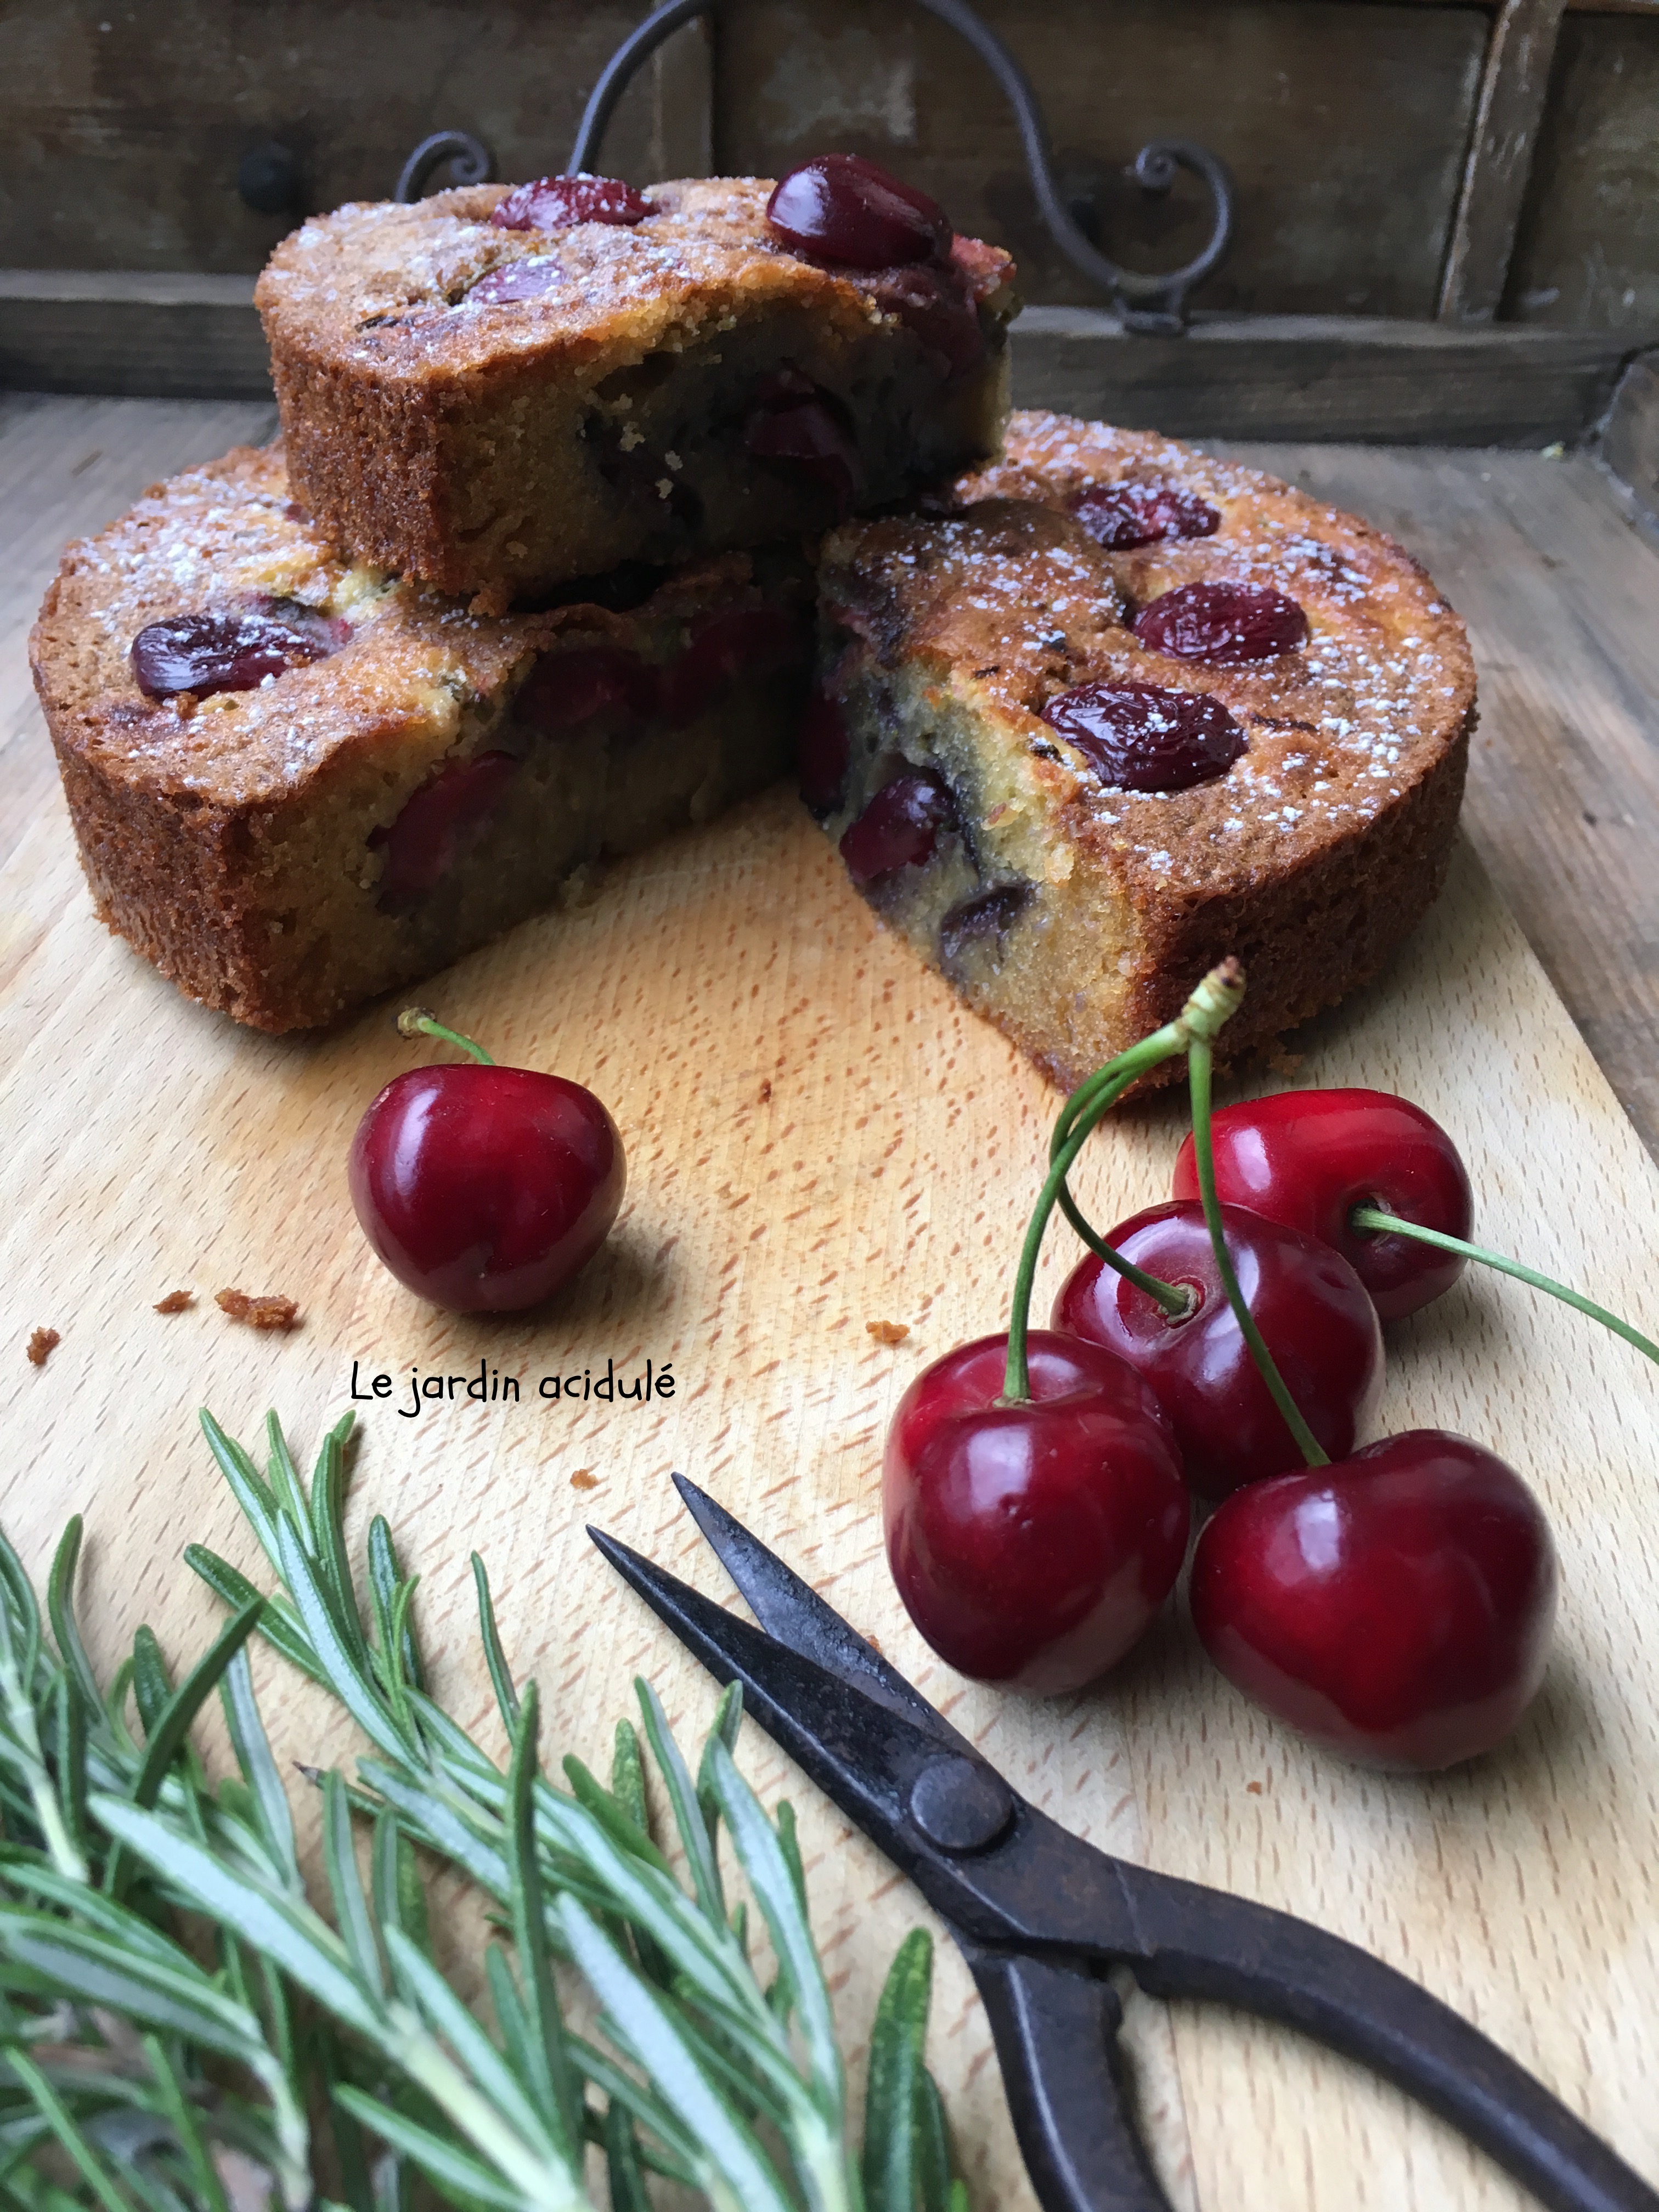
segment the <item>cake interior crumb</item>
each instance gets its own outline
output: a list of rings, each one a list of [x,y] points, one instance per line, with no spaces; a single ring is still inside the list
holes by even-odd
[[[155,1304],[154,1310],[161,1315],[174,1315],[188,1309],[194,1304],[194,1293],[185,1289],[175,1289],[167,1294]]]
[[[61,1341],[60,1332],[50,1328],[36,1328],[33,1331],[27,1344],[26,1355],[29,1364],[43,1368],[50,1353]]]
[[[289,1331],[298,1326],[301,1318],[295,1301],[278,1294],[250,1295],[239,1289],[228,1288],[216,1292],[216,1303],[230,1318],[261,1330]]]
[[[587,1491],[598,1486],[599,1478],[585,1468],[574,1471],[569,1479],[571,1486],[580,1491]]]
[[[884,1346],[894,1346],[904,1341],[910,1333],[909,1326],[884,1321],[875,1321],[866,1323],[867,1334],[878,1343]]]

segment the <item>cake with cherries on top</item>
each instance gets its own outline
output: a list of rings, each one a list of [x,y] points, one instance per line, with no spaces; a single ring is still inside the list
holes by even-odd
[[[1017,413],[1000,464],[960,480],[925,514],[847,523],[826,538],[820,561],[820,686],[802,733],[801,786],[865,897],[962,996],[1067,1087],[1178,1012],[1201,975],[1229,952],[1244,961],[1250,994],[1223,1040],[1231,1052],[1278,1035],[1374,974],[1439,890],[1455,831],[1475,707],[1474,672],[1462,625],[1421,567],[1382,533],[1276,479],[1164,439],[1046,414]]]
[[[501,619],[347,557],[293,500],[279,450],[241,450],[157,487],[100,537],[69,549],[31,638],[31,657],[87,875],[100,916],[191,997],[274,1032],[327,1023],[364,998],[420,977],[580,884],[590,866],[709,816],[787,772],[805,690],[811,641],[811,570],[799,551],[725,552],[665,572],[623,568],[567,586],[559,605]]]
[[[817,532],[850,514],[890,503],[998,451],[1006,409],[1006,323],[1014,307],[1008,256],[953,232],[937,203],[855,156],[828,155],[784,178],[673,181],[644,188],[586,176],[450,190],[416,204],[353,204],[306,224],[279,246],[258,285],[295,495],[337,541],[382,568],[478,600],[495,613],[632,559],[662,564]]]

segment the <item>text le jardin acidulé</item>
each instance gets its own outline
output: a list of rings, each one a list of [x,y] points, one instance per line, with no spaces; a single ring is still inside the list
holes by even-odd
[[[403,1418],[416,1418],[436,1406],[463,1400],[479,1404],[522,1403],[520,1378],[501,1373],[481,1358],[476,1374],[425,1372],[411,1364],[406,1379],[396,1379],[390,1370],[363,1371],[363,1363],[353,1359],[349,1396],[356,1401],[386,1401],[397,1396],[408,1398],[395,1408]],[[544,1402],[646,1403],[672,1399],[676,1387],[671,1363],[656,1364],[647,1358],[642,1370],[629,1379],[617,1371],[613,1359],[608,1358],[603,1372],[588,1366],[568,1374],[545,1374],[536,1379],[535,1396]]]

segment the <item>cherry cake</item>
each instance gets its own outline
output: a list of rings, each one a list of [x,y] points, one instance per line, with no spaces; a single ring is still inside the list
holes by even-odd
[[[339,541],[385,568],[477,600],[489,612],[632,559],[661,563],[799,535],[900,498],[998,452],[1006,408],[1006,325],[1013,306],[1009,257],[981,241],[954,236],[938,204],[857,157],[830,155],[782,179],[673,181],[636,191],[617,180],[577,176],[447,191],[414,205],[356,204],[307,223],[278,247],[258,285],[295,495]]]
[[[925,514],[847,523],[826,538],[820,562],[820,684],[802,732],[801,786],[866,899],[976,1009],[1067,1087],[1176,1012],[1202,974],[1230,951],[1245,961],[1250,995],[1224,1039],[1231,1051],[1268,1039],[1375,973],[1439,890],[1455,831],[1474,712],[1474,673],[1462,625],[1421,568],[1383,534],[1272,477],[1163,439],[1043,413],[1016,413],[999,464],[961,479]]]
[[[799,552],[725,552],[665,572],[625,568],[567,588],[559,605],[503,619],[347,559],[291,496],[280,449],[244,450],[157,487],[100,537],[69,549],[30,641],[33,662],[88,878],[101,917],[191,997],[270,1032],[324,1024],[362,999],[423,975],[580,884],[596,860],[633,851],[763,787],[787,771],[806,684],[811,574]]]

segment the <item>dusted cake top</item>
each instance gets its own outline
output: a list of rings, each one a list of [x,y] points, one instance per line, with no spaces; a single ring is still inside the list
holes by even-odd
[[[1060,807],[1066,834],[1152,890],[1212,896],[1237,891],[1351,833],[1399,801],[1455,742],[1474,704],[1474,672],[1462,625],[1419,565],[1382,533],[1260,471],[1209,459],[1173,441],[1041,413],[1012,416],[1003,461],[957,482],[950,514],[849,524],[825,541],[822,580],[826,612],[886,656],[898,648],[937,666],[939,683],[1014,737],[1032,809]],[[1237,723],[1244,746],[1223,772],[1176,790],[1133,790],[1117,787],[1072,738],[1051,702],[1089,684],[1152,686],[1218,699]],[[1162,616],[1192,601],[1181,586],[1243,585],[1248,605],[1299,608],[1305,620],[1262,659],[1188,658],[1146,641],[1182,633]],[[1129,538],[1160,524],[1193,532],[1112,550],[1099,536]]]
[[[880,317],[901,285],[915,285],[915,268],[853,270],[803,258],[784,247],[765,222],[772,180],[744,178],[668,181],[643,188],[652,212],[632,221],[586,221],[550,231],[500,228],[489,220],[510,189],[489,185],[451,190],[412,205],[356,203],[307,222],[276,248],[255,295],[270,328],[292,347],[400,376],[483,371],[503,359],[565,355],[574,362],[626,337],[643,351],[702,337],[741,296],[753,305],[797,303],[834,319]],[[1012,273],[1009,256],[976,240],[957,239],[941,275],[945,285],[974,303],[992,300]]]
[[[424,732],[439,748],[459,733],[465,710],[498,693],[526,659],[570,630],[651,651],[653,632],[677,640],[685,621],[708,607],[731,605],[752,574],[750,556],[733,553],[686,564],[624,615],[576,598],[549,612],[501,617],[475,615],[461,602],[348,561],[290,497],[280,447],[244,448],[155,487],[100,536],[68,548],[31,641],[46,708],[105,771],[157,789],[185,789],[223,806],[291,793],[343,746],[401,744]],[[260,618],[280,628],[326,629],[320,657],[289,665],[248,689],[148,697],[135,672],[131,647],[148,626],[198,616]]]

